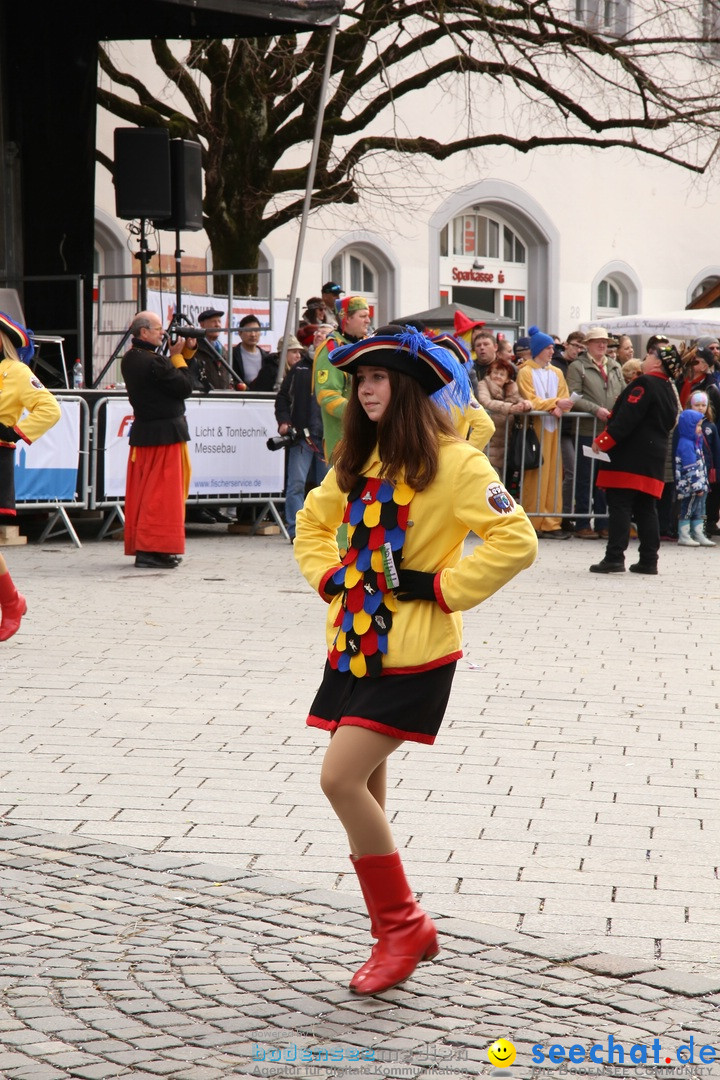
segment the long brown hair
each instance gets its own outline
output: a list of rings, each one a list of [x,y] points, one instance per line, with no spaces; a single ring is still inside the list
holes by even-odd
[[[351,395],[343,418],[343,435],[333,454],[336,477],[341,490],[348,492],[354,487],[377,442],[382,466],[381,475],[394,483],[400,476],[414,491],[421,491],[431,483],[437,472],[441,437],[458,438],[450,417],[431,401],[415,378],[387,368],[392,395],[384,414],[378,422],[371,421],[359,401],[357,376],[353,375]]]

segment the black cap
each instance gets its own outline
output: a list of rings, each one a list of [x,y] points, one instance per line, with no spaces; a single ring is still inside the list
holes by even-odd
[[[331,281],[326,283],[322,286],[321,293],[329,293],[337,297],[337,296],[344,294],[344,290],[336,283]]]
[[[206,310],[202,312],[198,315],[198,322],[201,323],[206,320],[215,317],[221,317],[225,315],[225,312],[217,309],[212,308]]]

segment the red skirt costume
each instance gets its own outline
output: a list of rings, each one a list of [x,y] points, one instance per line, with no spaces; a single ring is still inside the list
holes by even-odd
[[[172,554],[183,554],[185,550],[184,514],[191,476],[188,444],[184,442],[157,446],[132,446],[129,450],[126,485],[124,542],[126,555],[134,555],[138,550]]]

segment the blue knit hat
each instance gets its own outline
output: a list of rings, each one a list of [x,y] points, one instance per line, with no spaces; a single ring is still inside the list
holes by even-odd
[[[554,339],[547,334],[543,333],[536,325],[529,328],[530,346],[531,355],[534,360],[544,349],[555,344]]]

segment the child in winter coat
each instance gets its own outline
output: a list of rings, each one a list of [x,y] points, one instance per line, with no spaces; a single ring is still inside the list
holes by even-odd
[[[678,544],[684,546],[715,546],[704,534],[704,524],[706,500],[709,489],[708,470],[703,449],[703,412],[693,408],[687,408],[679,415],[674,463],[676,494],[679,501]]]
[[[718,415],[715,409],[716,399],[707,390],[697,390],[692,393],[689,404],[691,408],[703,413],[702,433],[703,437],[703,451],[708,472],[709,488],[706,503],[705,535],[709,538],[718,533],[717,522],[720,511],[720,435],[717,428]]]

